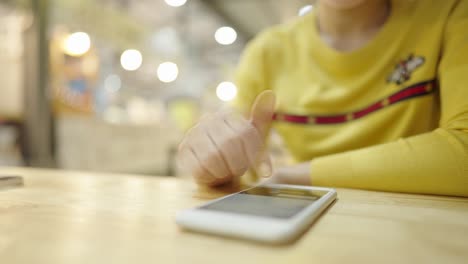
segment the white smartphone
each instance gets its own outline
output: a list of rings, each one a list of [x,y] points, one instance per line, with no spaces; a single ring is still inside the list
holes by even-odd
[[[255,187],[217,199],[201,206],[179,212],[176,217],[176,223],[182,227],[189,230],[266,242],[271,243],[286,243],[292,241],[305,231],[316,218],[336,199],[337,195],[334,189],[307,186],[271,184]]]

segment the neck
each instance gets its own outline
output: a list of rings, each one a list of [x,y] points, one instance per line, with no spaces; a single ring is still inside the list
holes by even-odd
[[[318,1],[318,26],[321,37],[332,47],[342,51],[347,51],[359,48],[369,41],[379,30],[388,18],[390,11],[390,0],[368,0],[353,8],[345,9],[336,8],[326,4],[326,1]]]

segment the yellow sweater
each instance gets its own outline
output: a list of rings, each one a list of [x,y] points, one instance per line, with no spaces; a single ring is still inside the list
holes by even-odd
[[[282,137],[290,152],[297,161],[311,161],[311,180],[313,185],[359,188],[375,190],[464,196],[468,196],[468,0],[429,1],[425,0],[393,0],[391,14],[387,22],[374,38],[362,48],[352,52],[339,52],[326,45],[319,37],[313,12],[290,23],[267,30],[249,44],[239,64],[236,79],[239,90],[236,102],[242,111],[249,109],[256,95],[266,89],[272,89],[276,93],[278,101],[274,127]]]

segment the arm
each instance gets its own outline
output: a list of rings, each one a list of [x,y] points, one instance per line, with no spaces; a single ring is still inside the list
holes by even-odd
[[[468,35],[465,30],[468,26],[468,1],[460,1],[459,5],[453,12],[448,22],[444,42],[443,56],[439,66],[438,76],[440,83],[441,109],[442,113],[439,128],[431,132],[389,143],[353,151],[318,158],[313,160],[308,166],[300,165],[290,168],[296,175],[296,180],[309,178],[312,184],[317,185],[369,189],[373,190],[430,194],[468,196],[468,48]],[[275,176],[281,180],[282,170]]]

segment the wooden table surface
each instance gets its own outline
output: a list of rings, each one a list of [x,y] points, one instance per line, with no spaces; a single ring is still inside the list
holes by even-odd
[[[354,190],[337,189],[339,199],[296,243],[286,246],[272,246],[181,231],[174,223],[174,216],[178,210],[198,205],[210,199],[226,194],[229,190],[219,190],[199,189],[190,181],[167,177],[105,174],[17,168],[0,168],[0,175],[19,175],[24,177],[25,186],[0,190],[0,264],[31,263],[195,263],[349,263],[468,263],[468,199],[458,198],[371,192]]]

